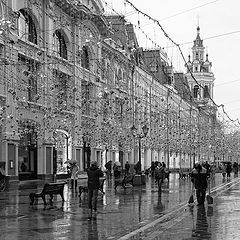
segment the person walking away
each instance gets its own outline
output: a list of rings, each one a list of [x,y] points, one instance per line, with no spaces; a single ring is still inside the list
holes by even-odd
[[[227,173],[227,178],[230,178],[232,169],[231,163],[227,163],[226,171]]]
[[[207,160],[203,165],[203,167],[207,170],[207,174],[209,178],[210,177],[211,167],[210,169],[210,165]]]
[[[129,174],[130,166],[129,162],[127,161],[126,160],[125,167],[125,175],[128,175]]]
[[[155,163],[153,160],[151,163],[151,168],[150,166],[151,172],[151,176],[154,177],[155,173],[154,175],[155,171],[155,167],[156,169]]]
[[[136,172],[136,174],[141,174],[141,163],[139,161],[135,164],[134,168]]]
[[[71,171],[71,188],[76,191],[77,187],[77,183],[79,168],[77,164],[75,163],[77,162],[73,162],[72,164]]]
[[[194,168],[191,173],[191,180],[193,183],[196,190],[197,202],[199,203],[196,205],[203,205],[205,201],[207,185],[207,177],[208,179],[207,171],[198,161],[196,164],[195,162]]]
[[[226,167],[224,163],[223,162],[220,166],[220,167],[222,174],[224,180],[226,176]]]
[[[112,161],[111,160],[109,161],[105,164],[105,168],[107,169],[107,172],[110,177],[112,176]]]
[[[157,183],[158,187],[158,191],[161,192],[162,188],[162,184],[164,180],[165,172],[164,168],[161,162],[159,162],[155,170],[155,179]]]
[[[88,188],[88,207],[89,211],[88,218],[90,221],[92,217],[95,218],[96,218],[97,207],[97,203],[98,191],[100,183],[99,178],[102,177],[103,177],[103,173],[101,169],[98,168],[97,163],[96,161],[92,161],[91,164],[90,168],[87,169],[88,183],[87,182]]]
[[[120,171],[121,166],[120,166],[115,163],[114,162],[113,169],[114,177],[116,178],[120,178],[121,174],[121,169]]]
[[[237,162],[234,162],[233,167],[234,176],[237,176],[238,174],[238,166]]]

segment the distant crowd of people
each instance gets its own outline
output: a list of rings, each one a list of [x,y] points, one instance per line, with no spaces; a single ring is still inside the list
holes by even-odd
[[[215,164],[209,164],[207,161],[202,163],[198,162],[195,163],[193,169],[188,169],[190,178],[192,182],[195,189],[198,205],[203,205],[206,197],[206,190],[208,186],[208,180],[215,174],[217,170],[221,171],[223,178],[228,177],[226,178],[231,178],[231,172],[238,174],[239,167],[237,163],[224,162],[217,168]],[[161,192],[162,185],[167,177],[169,181],[169,170],[164,162],[153,161],[148,169],[143,170],[139,161],[134,165],[133,165],[126,161],[124,167],[118,162],[113,163],[112,161],[108,161],[105,165],[106,171],[107,176],[113,176],[117,179],[123,175],[127,175],[131,173],[138,174],[144,173],[152,177],[155,181],[157,183],[159,192]],[[97,209],[97,199],[99,186],[100,182],[99,179],[104,176],[104,172],[99,168],[96,161],[92,161],[89,168],[87,169],[88,181],[88,198],[89,216],[90,220],[96,213]],[[69,164],[69,174],[71,181],[71,188],[77,190],[77,181],[79,172],[79,168],[75,162]]]

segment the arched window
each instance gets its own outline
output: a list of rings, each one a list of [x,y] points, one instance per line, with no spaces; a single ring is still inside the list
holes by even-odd
[[[208,86],[204,86],[204,90],[203,95],[204,98],[209,98],[209,90]]]
[[[118,72],[118,81],[122,82],[123,76],[123,74],[121,69],[119,69]]]
[[[198,98],[199,88],[198,84],[197,86],[196,84],[193,89],[193,96],[194,98]]]
[[[117,86],[119,83],[119,79],[117,67],[116,66],[114,73],[114,78],[115,82],[114,82]]]
[[[56,54],[61,57],[65,59],[67,59],[67,50],[66,43],[64,37],[59,30],[56,30],[53,35],[53,48]]]
[[[89,70],[90,68],[89,59],[89,55],[88,48],[85,46],[84,45],[82,49],[81,62],[81,66],[84,68]]]
[[[19,36],[21,40],[27,40],[35,44],[37,44],[37,32],[35,24],[32,18],[28,13],[26,10],[22,9],[18,11],[20,12],[19,23],[18,21],[19,26],[18,31],[19,29]]]

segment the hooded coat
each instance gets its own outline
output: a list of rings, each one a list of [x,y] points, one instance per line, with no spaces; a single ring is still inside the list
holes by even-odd
[[[91,190],[98,189],[100,184],[99,179],[101,177],[103,177],[103,172],[96,166],[91,166],[91,167],[87,169],[88,181],[88,189]]]

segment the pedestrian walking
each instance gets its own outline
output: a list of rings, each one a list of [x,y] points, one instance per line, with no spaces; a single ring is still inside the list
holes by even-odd
[[[156,166],[154,161],[152,161],[150,169],[151,169],[151,175],[153,178],[155,174],[155,170]]]
[[[112,174],[112,161],[111,160],[109,161],[105,164],[105,167],[107,171],[108,176],[110,176],[111,178]]]
[[[208,162],[207,160],[203,165],[203,167],[207,170],[207,174],[209,178],[210,177],[211,169],[211,167],[209,163]]]
[[[77,166],[76,162],[73,162],[71,168],[71,188],[76,191],[77,187],[77,182],[79,170],[78,164]]]
[[[121,165],[117,164],[117,162],[115,162],[113,166],[113,171],[115,179],[116,178],[120,178],[121,174]],[[118,163],[120,163],[119,161]]]
[[[237,162],[234,162],[233,164],[233,168],[234,176],[237,176],[238,172],[238,166]]]
[[[141,164],[139,160],[135,165],[134,168],[136,172],[136,174],[141,174]]]
[[[225,179],[226,175],[226,167],[224,163],[223,162],[220,166],[221,174],[222,172],[223,179]]]
[[[227,177],[228,178],[232,177],[231,176],[231,174],[232,168],[231,163],[228,162],[226,167]]]
[[[101,169],[99,169],[96,161],[92,161],[91,164],[90,168],[87,169],[88,181],[87,186],[88,184],[88,206],[89,212],[88,219],[90,220],[93,218],[91,217],[96,218],[97,207],[97,203],[98,191],[100,184],[99,178],[102,177],[103,177],[103,173]]]
[[[126,160],[125,167],[125,175],[128,175],[129,174],[130,166],[129,162],[127,161]]]
[[[195,162],[194,168],[191,173],[191,181],[193,182],[196,192],[196,194],[198,205],[203,205],[205,201],[207,185],[207,178],[208,178],[207,174],[207,170],[203,167],[202,166],[198,161],[196,164]]]
[[[158,191],[161,192],[162,188],[162,184],[164,180],[165,172],[164,168],[161,162],[158,162],[158,164],[155,170],[155,179],[157,183],[158,187]]]

